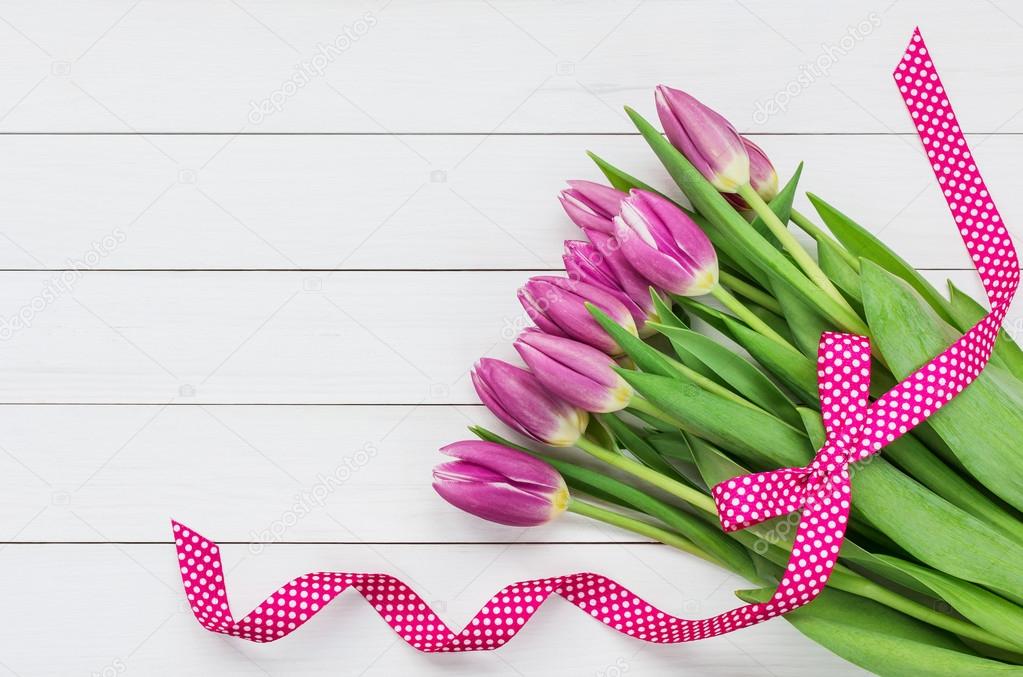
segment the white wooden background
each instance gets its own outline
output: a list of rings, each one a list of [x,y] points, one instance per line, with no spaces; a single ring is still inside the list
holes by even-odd
[[[690,646],[653,647],[622,638],[556,600],[517,639],[497,654],[425,657],[402,645],[359,598],[345,598],[291,638],[270,646],[249,645],[201,631],[184,606],[167,522],[172,515],[223,543],[234,608],[246,609],[290,576],[316,569],[385,570],[410,580],[454,625],[465,621],[495,589],[514,580],[586,569],[607,573],[676,613],[702,617],[735,605],[731,591],[745,583],[682,555],[570,516],[531,532],[491,525],[457,512],[433,495],[428,478],[439,445],[462,436],[465,424],[492,421],[474,398],[465,373],[477,355],[509,355],[510,338],[523,321],[513,290],[530,274],[560,267],[560,240],[574,235],[554,197],[564,178],[597,176],[582,152],[591,148],[642,177],[658,177],[657,165],[620,110],[626,102],[653,116],[651,89],[661,81],[686,88],[719,108],[768,150],[783,174],[805,159],[804,185],[854,214],[937,280],[952,277],[973,291],[977,286],[889,76],[915,23],[924,29],[984,172],[1009,223],[1023,219],[1023,196],[1016,186],[1023,147],[1023,8],[1003,0],[949,3],[929,0],[614,2],[314,2],[105,0],[88,3],[0,1],[0,501],[0,673],[16,675],[432,675],[861,675],[779,621]],[[322,73],[294,92],[281,87],[322,45],[350,35]],[[781,98],[786,110],[757,117],[756,104]],[[252,114],[252,104],[272,97],[281,105],[270,114]],[[804,67],[815,62],[829,68],[799,82]]]

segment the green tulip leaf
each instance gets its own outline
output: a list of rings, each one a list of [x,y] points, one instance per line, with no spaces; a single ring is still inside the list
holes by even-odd
[[[942,296],[921,274],[871,233],[844,214],[814,194],[807,192],[807,196],[830,231],[853,255],[873,262],[895,276],[905,281],[919,293],[931,308],[947,321],[951,320],[947,302]]]
[[[934,595],[947,601],[955,610],[978,626],[1016,645],[1023,651],[1023,609],[999,596],[980,587],[931,569],[887,555],[878,555],[877,558],[908,574],[933,591]]]
[[[970,473],[988,489],[1017,509],[1023,509],[1023,458],[1018,451],[1023,432],[1023,384],[996,365],[989,365],[972,384],[928,420],[930,426],[945,442]],[[864,260],[862,279],[867,317],[875,339],[875,345],[897,377],[904,378],[945,350],[958,336],[958,332],[943,321],[907,283],[872,262]]]
[[[648,372],[678,379],[682,378],[677,370],[673,368],[665,355],[639,338],[627,331],[594,305],[587,303],[586,307],[600,325],[622,349],[626,355],[632,359],[640,369]]]
[[[757,368],[732,351],[706,336],[684,328],[655,325],[656,329],[670,340],[677,351],[681,349],[711,369],[723,382],[755,404],[793,426],[798,426],[801,422],[792,404],[781,390]]]
[[[633,189],[639,189],[649,191],[661,195],[661,193],[647,184],[612,165],[608,162],[591,151],[587,151],[587,155],[591,158],[608,180],[612,187],[623,192],[628,192]]]
[[[802,465],[812,456],[813,451],[806,436],[799,430],[766,412],[740,404],[691,384],[681,384],[676,380],[657,375],[619,370],[620,374],[644,397],[655,406],[683,425],[686,432],[706,439],[733,452],[756,465],[768,467]]]
[[[666,462],[656,450],[651,446],[626,423],[613,414],[597,414],[596,418],[606,425],[615,438],[641,462],[645,465],[667,476],[677,479],[682,479],[672,466]]]
[[[1006,677],[1023,673],[1023,668],[976,656],[966,645],[953,636],[870,600],[836,590],[826,589],[814,602],[785,615],[785,619],[804,635],[847,660],[874,673],[888,677]],[[762,602],[774,591],[766,589],[753,591],[738,591],[737,596],[747,602]]]

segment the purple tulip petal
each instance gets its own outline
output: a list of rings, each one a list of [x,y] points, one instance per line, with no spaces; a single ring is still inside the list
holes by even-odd
[[[523,527],[537,526],[547,523],[560,512],[553,507],[551,501],[538,497],[512,485],[503,483],[472,483],[451,482],[441,478],[434,481],[432,485],[439,495],[457,508],[487,520],[510,526]]]
[[[772,163],[764,151],[754,143],[745,137],[741,137],[750,161],[750,183],[764,201],[769,202],[777,196],[778,190],[778,175]]]
[[[543,321],[539,321],[537,316],[531,315],[539,327],[548,333],[570,337],[593,346],[610,354],[618,354],[622,351],[617,344],[600,326],[586,308],[586,302],[592,303],[633,334],[638,335],[635,321],[626,303],[627,299],[623,293],[595,285],[566,278],[551,276],[537,276],[529,280],[524,287],[524,293],[532,303],[527,312],[532,308],[542,316]],[[520,291],[520,301],[524,297]]]
[[[704,176],[722,192],[734,193],[739,186],[749,183],[749,162],[744,145],[734,127],[722,116],[685,92],[661,85],[656,88],[655,101],[659,117],[669,139]]]
[[[472,381],[484,403],[502,422],[528,436],[554,446],[571,446],[577,441],[586,426],[587,414],[549,393],[529,371],[496,359],[482,358],[472,372]]]
[[[551,465],[528,454],[497,443],[481,440],[463,440],[440,448],[441,453],[457,458],[469,465],[482,468],[500,478],[504,478],[523,485],[533,485],[536,491],[556,491],[566,486],[561,476]]]
[[[588,411],[606,413],[620,410],[626,407],[632,399],[632,389],[623,378],[614,371],[615,362],[604,353],[588,345],[568,339],[546,335],[538,331],[528,331],[523,333],[515,343],[515,348],[537,378],[546,388],[568,402]]]
[[[583,180],[567,180],[570,187],[569,192],[576,196],[583,201],[596,213],[608,219],[615,215],[618,211],[620,201],[626,197],[625,193],[611,187],[594,182]]]

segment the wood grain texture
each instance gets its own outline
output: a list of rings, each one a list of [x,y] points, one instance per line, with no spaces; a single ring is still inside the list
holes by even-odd
[[[467,372],[480,355],[511,358],[513,337],[529,322],[513,293],[530,275],[528,271],[394,272],[86,272],[63,294],[46,295],[61,272],[0,272],[0,338],[0,400],[4,403],[227,403],[444,404],[477,402]],[[925,271],[939,287],[947,277],[971,293],[981,290],[975,274],[968,271]],[[1013,308],[1007,323],[1017,328],[1020,314]]]
[[[744,131],[845,133],[911,131],[889,75],[914,25],[920,24],[939,58],[943,77],[970,132],[1023,131],[1023,95],[1015,85],[1023,60],[1018,49],[1023,11],[1009,2],[938,3],[926,0],[851,0],[823,3],[759,0],[736,2],[651,0],[644,2],[469,2],[465,0],[328,3],[323,0],[283,4],[256,0],[210,3],[199,0],[171,3],[106,0],[79,7],[23,0],[5,2],[0,76],[6,82],[0,101],[2,131],[206,132],[271,131],[308,132],[621,132],[633,129],[620,110],[624,103],[647,108],[653,86],[663,82],[684,86],[716,105]],[[252,106],[268,98],[275,102],[269,114],[251,116]],[[757,116],[773,100],[779,111]]]
[[[148,136],[149,144],[136,136],[0,136],[0,195],[6,215],[0,245],[0,269],[98,268],[103,269],[525,269],[561,267],[562,240],[581,237],[555,200],[566,178],[601,178],[583,151],[589,149],[674,196],[679,193],[639,136],[401,136],[216,136]],[[785,177],[805,161],[801,186],[846,211],[918,267],[969,268],[969,263],[917,140],[902,136],[812,136],[755,136]],[[969,139],[1010,228],[1023,219],[1023,199],[1010,180],[1023,150],[1023,137],[974,135]],[[806,213],[815,214],[801,194],[797,205]]]
[[[565,179],[598,177],[582,151],[590,149],[660,187],[671,188],[621,110],[626,103],[653,117],[651,88],[661,82],[686,88],[718,108],[768,150],[784,175],[805,160],[803,185],[851,213],[933,279],[980,291],[888,74],[916,23],[928,37],[980,165],[1010,228],[1023,216],[1023,202],[1013,184],[1021,149],[1023,11],[1007,2],[862,1],[620,2],[325,2],[103,0],[86,4],[0,0],[0,590],[13,623],[0,650],[0,667],[15,675],[228,674],[776,675],[863,674],[778,621],[706,642],[672,648],[637,644],[610,633],[565,604],[551,603],[514,644],[494,655],[427,657],[405,648],[356,597],[344,599],[302,632],[277,645],[253,647],[202,632],[184,610],[168,534],[171,515],[223,541],[236,608],[252,605],[286,578],[312,569],[382,570],[405,576],[453,622],[465,620],[494,589],[518,579],[590,568],[615,577],[671,611],[701,617],[733,605],[740,582],[685,556],[573,517],[534,531],[502,528],[461,514],[435,497],[427,479],[439,445],[460,437],[470,422],[494,423],[465,380],[472,361],[483,354],[508,357],[513,333],[526,322],[512,292],[532,273],[560,269],[561,240],[577,236],[553,198]],[[1017,311],[1008,324],[1018,334],[1023,322]]]

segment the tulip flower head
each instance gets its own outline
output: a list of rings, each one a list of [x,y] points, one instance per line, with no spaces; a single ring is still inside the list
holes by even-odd
[[[573,405],[590,412],[608,413],[621,410],[628,406],[633,396],[633,388],[613,369],[617,365],[613,359],[604,353],[588,345],[567,338],[549,335],[537,330],[525,330],[515,342],[515,348],[540,383],[551,392]]]
[[[649,283],[630,266],[615,243],[613,251],[603,250],[593,242],[605,239],[614,242],[614,237],[597,231],[586,229],[585,231],[592,241],[588,242],[570,240],[565,242],[565,252],[563,259],[569,279],[600,287],[614,294],[630,312],[641,336],[645,336],[644,326],[653,312],[653,304],[648,291]]]
[[[767,204],[777,196],[779,182],[776,170],[764,151],[758,146],[745,137],[741,137],[750,161],[750,185]],[[725,193],[724,197],[739,210],[746,210],[750,209],[749,205],[739,196],[735,194]]]
[[[750,183],[750,160],[741,138],[732,125],[718,113],[683,91],[661,85],[656,88],[655,100],[659,118],[669,140],[715,188],[724,193],[736,193],[739,187]]]
[[[622,245],[622,250],[628,261],[656,287],[677,295],[698,296],[708,293],[718,284],[718,264],[715,250],[707,237],[695,222],[677,206],[665,198],[647,191],[633,190],[623,203],[620,215],[615,218],[617,236]]]
[[[535,375],[527,370],[496,359],[481,358],[471,372],[471,380],[479,397],[492,413],[508,426],[536,440],[552,446],[573,446],[585,431],[589,413],[568,403],[545,389]]]
[[[570,219],[579,227],[597,230],[610,233],[612,229],[612,218],[619,212],[619,202],[627,196],[624,192],[594,182],[582,180],[570,180],[568,189],[561,192],[559,199]]]
[[[458,459],[437,466],[433,472],[433,487],[441,497],[456,507],[484,519],[506,525],[522,527],[541,525],[551,521],[567,508],[570,496],[564,479],[552,466],[523,452],[493,442],[469,440],[454,443],[442,448],[441,452]]]
[[[575,280],[553,276],[538,276],[530,279],[518,292],[518,297],[527,314],[538,327],[549,334],[573,338],[588,344],[610,355],[616,355],[622,352],[620,347],[595,320],[586,307],[586,303],[591,303],[632,334],[638,335],[635,320],[627,307],[615,293],[604,287]]]
[[[750,183],[763,200],[768,203],[777,196],[779,183],[777,173],[769,158],[761,148],[745,137],[741,137],[750,161]]]

